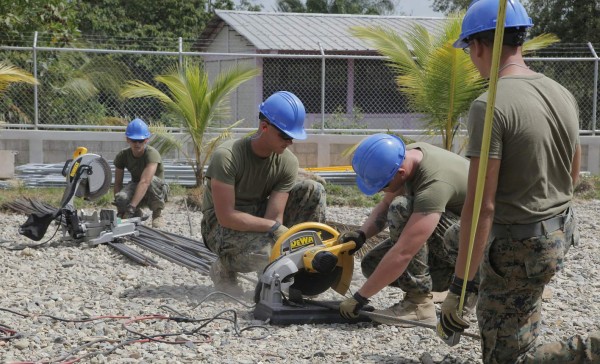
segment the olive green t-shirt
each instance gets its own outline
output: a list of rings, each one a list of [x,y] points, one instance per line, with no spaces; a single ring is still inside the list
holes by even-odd
[[[267,200],[272,191],[289,192],[295,183],[298,171],[298,161],[295,155],[287,149],[281,154],[272,153],[270,157],[264,158],[259,157],[252,151],[250,137],[225,142],[215,149],[205,175],[208,179],[212,178],[235,187],[235,205],[237,210],[244,210],[243,206],[252,206]],[[214,208],[211,185],[207,183],[203,198],[203,211]]]
[[[408,193],[414,196],[413,207],[413,212],[444,212],[448,210],[460,216],[466,195],[469,164],[468,160],[454,153],[427,143],[419,142],[407,145],[406,150],[418,149],[424,154],[411,181],[406,183]]]
[[[155,176],[163,180],[164,178],[164,169],[160,153],[154,148],[148,145],[147,144],[144,153],[141,157],[137,158],[133,155],[131,148],[127,148],[120,151],[116,156],[113,163],[117,169],[127,169],[131,175],[132,181],[136,183],[140,181],[142,173],[146,166],[151,163],[157,163],[157,168]]]
[[[489,158],[501,159],[496,196],[496,202],[494,222],[501,224],[526,224],[540,221],[558,214],[570,206],[573,190],[571,174],[572,162],[579,140],[579,111],[576,100],[569,91],[553,80],[541,74],[529,76],[516,76],[502,77],[498,82],[490,144]],[[470,109],[468,121],[469,143],[466,155],[470,157],[480,157],[487,97],[487,91],[474,101]]]

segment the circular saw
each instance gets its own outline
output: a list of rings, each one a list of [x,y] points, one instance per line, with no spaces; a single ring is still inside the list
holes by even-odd
[[[312,304],[303,298],[313,297],[331,289],[343,296],[347,291],[352,278],[355,258],[348,253],[355,248],[355,242],[338,243],[339,232],[324,223],[308,222],[293,226],[277,240],[270,252],[270,262],[264,270],[257,285],[255,295],[256,308],[253,315],[260,320],[269,320],[272,324],[350,322],[334,311]]]

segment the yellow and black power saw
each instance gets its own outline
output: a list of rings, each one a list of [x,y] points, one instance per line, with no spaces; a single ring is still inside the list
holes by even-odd
[[[66,241],[83,242],[91,246],[103,243],[108,243],[126,236],[139,236],[137,226],[142,223],[140,218],[121,219],[117,217],[117,211],[110,209],[102,209],[99,214],[96,210],[91,214],[87,214],[83,211],[77,211],[74,206],[74,198],[78,197],[92,201],[104,196],[109,190],[112,179],[110,166],[104,158],[96,154],[88,153],[86,147],[78,147],[73,154],[73,158],[66,161],[61,174],[66,178],[66,187],[58,209],[52,212],[42,213],[32,213],[24,224],[20,226],[19,233],[33,240],[38,241],[42,239],[52,221],[56,221],[62,229],[62,235],[61,240]]]
[[[272,324],[334,323],[366,321],[364,317],[352,320],[343,319],[338,311],[317,304],[311,299],[331,288],[341,295],[345,295],[349,288],[353,273],[354,258],[349,252],[356,247],[354,242],[338,243],[339,232],[324,223],[308,222],[293,226],[277,240],[271,250],[269,263],[259,278],[255,294],[255,319],[268,320]]]

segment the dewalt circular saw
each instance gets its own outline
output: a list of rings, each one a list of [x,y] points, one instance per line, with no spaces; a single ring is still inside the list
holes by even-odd
[[[293,226],[277,240],[271,250],[269,263],[260,278],[255,293],[256,308],[253,315],[260,320],[268,320],[273,324],[354,322],[341,317],[337,311],[313,304],[304,298],[317,296],[331,288],[341,295],[345,294],[350,286],[354,265],[354,257],[348,253],[355,248],[355,242],[338,243],[339,232],[324,223],[308,222]]]

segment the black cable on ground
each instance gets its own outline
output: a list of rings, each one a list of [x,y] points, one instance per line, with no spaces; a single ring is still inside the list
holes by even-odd
[[[0,311],[8,312],[25,318],[38,317],[46,317],[58,321],[72,323],[85,323],[99,320],[110,319],[128,320],[122,324],[123,329],[137,337],[121,341],[108,338],[102,338],[77,346],[68,353],[56,359],[40,361],[23,361],[18,364],[40,364],[52,363],[71,364],[99,355],[106,356],[123,347],[135,343],[156,342],[177,345],[184,345],[190,342],[196,344],[211,342],[211,336],[200,331],[216,320],[224,320],[232,323],[234,332],[236,336],[252,340],[260,340],[270,336],[270,328],[265,325],[251,325],[244,327],[239,327],[238,312],[233,309],[224,309],[211,317],[203,318],[197,318],[189,317],[166,305],[162,305],[160,308],[168,310],[175,314],[170,316],[157,314],[136,317],[116,315],[109,315],[71,319],[63,318],[47,314],[28,314],[5,308],[0,308]],[[180,323],[201,324],[189,329],[185,329],[175,332],[147,334],[135,330],[129,327],[132,323],[150,320],[167,320]],[[256,305],[249,305],[237,298],[225,292],[215,291],[205,296],[193,309],[197,309],[210,298],[219,295],[228,297],[247,308],[252,308]],[[116,343],[108,349],[96,350],[79,357],[75,357],[76,353],[100,343]],[[244,336],[244,332],[259,329],[267,331],[264,335],[253,337]],[[166,340],[171,337],[194,336],[203,336],[204,340],[180,340],[182,339]],[[4,327],[7,333],[11,334],[12,339],[21,335],[11,328],[0,324],[0,333]],[[230,313],[233,317],[223,317]]]

